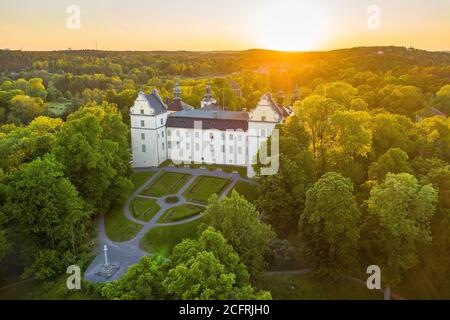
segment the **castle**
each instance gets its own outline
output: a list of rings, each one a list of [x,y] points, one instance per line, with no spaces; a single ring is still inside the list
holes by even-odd
[[[183,164],[200,163],[247,167],[247,174],[250,178],[255,175],[252,164],[255,160],[259,148],[271,135],[273,130],[277,124],[282,123],[292,114],[292,108],[275,103],[269,93],[262,96],[254,109],[250,111],[227,111],[220,108],[212,95],[210,85],[206,86],[206,93],[201,102],[200,108],[196,109],[181,100],[181,90],[177,83],[174,89],[174,98],[171,103],[165,104],[155,88],[150,94],[139,92],[134,104],[130,109],[133,168],[155,167],[167,160],[171,160],[175,163]]]

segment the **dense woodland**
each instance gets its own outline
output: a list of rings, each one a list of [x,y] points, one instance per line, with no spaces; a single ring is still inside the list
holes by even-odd
[[[150,91],[156,87],[164,99],[170,100],[175,83],[180,82],[183,101],[199,107],[206,83],[210,83],[218,103],[229,110],[252,109],[264,92],[273,92],[281,104],[289,105],[297,84],[302,98],[294,104],[295,115],[280,127],[280,170],[276,176],[257,176],[261,196],[253,204],[236,194],[221,202],[211,198],[198,240],[186,240],[177,245],[168,261],[156,257],[146,258],[132,268],[122,280],[94,289],[104,298],[140,299],[151,298],[267,299],[271,293],[258,288],[261,271],[310,267],[317,277],[333,282],[349,275],[364,276],[367,265],[378,264],[383,271],[383,288],[396,288],[412,272],[420,269],[442,297],[450,297],[450,122],[447,115],[450,110],[450,54],[395,47],[369,47],[324,52],[290,53],[256,50],[239,52],[127,52],[79,51],[40,52],[0,51],[0,259],[5,266],[11,256],[20,254],[24,277],[51,280],[64,272],[67,265],[87,259],[95,236],[94,219],[131,191],[128,112],[139,90]],[[190,280],[180,276],[191,271]]]

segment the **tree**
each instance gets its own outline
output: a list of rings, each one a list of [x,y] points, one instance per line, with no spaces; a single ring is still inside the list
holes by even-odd
[[[164,297],[164,293],[161,282],[164,278],[166,264],[163,258],[156,255],[142,257],[139,263],[132,265],[124,275],[119,279],[105,284],[100,293],[107,299],[134,300],[150,300],[161,299]]]
[[[416,112],[424,108],[426,104],[426,100],[420,88],[414,86],[408,85],[395,85],[389,84],[381,89],[379,92],[380,101],[379,106],[392,113],[401,114],[413,118],[415,113]]]
[[[413,173],[409,163],[409,159],[408,154],[399,148],[391,148],[375,162],[370,165],[368,173],[369,179],[377,181],[381,183],[384,179],[387,173],[403,173],[401,172],[409,173]]]
[[[417,143],[417,149],[419,154],[424,157],[434,157],[442,159],[450,163],[450,119],[438,116],[435,117],[427,118],[416,124],[417,131],[419,136]]]
[[[352,101],[358,92],[358,90],[351,85],[345,82],[341,81],[335,81],[337,82],[332,82],[324,84],[318,86],[314,93],[325,97],[333,100],[337,103],[349,109]]]
[[[360,218],[361,214],[353,197],[353,189],[351,181],[334,172],[329,172],[320,178],[306,194],[306,206],[299,222],[299,235],[302,242],[301,250],[315,273],[321,276],[328,277],[333,281],[337,280],[340,276],[348,275],[358,260],[358,243],[360,235]]]
[[[122,199],[132,188],[132,182],[125,176],[128,174],[130,157],[128,151],[128,128],[123,122],[120,114],[115,107],[105,103],[98,105],[94,103],[86,106],[68,117],[67,121],[58,133],[53,151],[57,158],[65,167],[65,173],[83,197],[98,210],[107,209],[113,200]]]
[[[440,110],[444,112],[448,115],[450,111],[450,84],[447,84],[440,88],[438,92],[436,94],[436,105]]]
[[[420,185],[415,177],[407,173],[394,174],[388,173],[384,182],[371,190],[370,197],[368,201],[368,211],[364,224],[364,233],[366,237],[366,246],[368,254],[372,261],[381,268],[383,281],[385,288],[385,299],[389,299],[391,287],[399,283],[406,271],[418,264],[418,245],[423,244],[429,244],[431,240],[430,222],[436,208],[437,192],[431,185]]]
[[[4,210],[8,215],[8,219],[19,225],[19,229],[22,234],[24,257],[30,257],[31,263],[25,271],[25,275],[33,275],[40,279],[51,277],[72,263],[84,252],[87,235],[87,229],[90,223],[90,212],[86,210],[83,201],[79,196],[77,190],[63,174],[63,166],[50,154],[41,159],[37,158],[13,173],[9,178],[7,197]]]
[[[185,240],[176,246],[172,254],[170,263],[174,266],[168,272],[162,284],[166,290],[173,298],[182,299],[216,299],[220,300],[235,299],[270,299],[270,293],[262,291],[257,291],[251,287],[248,281],[248,274],[245,267],[241,263],[237,254],[220,233],[209,227],[200,235],[199,240]]]
[[[10,103],[11,107],[11,112],[10,117],[13,122],[17,122],[27,124],[32,120],[39,115],[42,115],[45,111],[45,106],[41,98],[35,98],[27,96],[22,95],[18,95],[12,98]]]
[[[414,124],[407,117],[386,113],[379,113],[372,119],[373,127],[373,157],[377,159],[391,148],[400,148],[409,154],[414,152],[414,142],[411,137],[415,132]]]
[[[220,202],[215,194],[209,201],[208,206],[204,214],[202,229],[211,226],[223,234],[228,243],[233,246],[234,250],[238,253],[242,261],[247,267],[251,274],[255,275],[264,268],[266,264],[264,258],[265,253],[271,240],[275,238],[275,234],[269,226],[259,220],[259,214],[254,205],[250,203],[244,198],[240,196],[237,192],[233,191],[231,195]]]
[[[29,87],[27,93],[29,96],[41,98],[43,100],[47,99],[46,98],[47,94],[45,87],[41,78],[33,78],[28,81],[29,85]]]
[[[295,111],[311,138],[312,150],[318,162],[319,175],[324,172],[327,159],[326,156],[327,151],[333,142],[331,138],[330,118],[334,115],[337,110],[343,109],[343,107],[332,100],[318,95],[311,95],[304,99],[301,104],[297,104],[295,107]]]

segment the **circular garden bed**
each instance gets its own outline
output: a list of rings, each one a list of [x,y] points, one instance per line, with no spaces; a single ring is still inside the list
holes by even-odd
[[[175,196],[169,196],[165,198],[165,202],[170,204],[174,204],[179,202],[180,201],[179,197]]]

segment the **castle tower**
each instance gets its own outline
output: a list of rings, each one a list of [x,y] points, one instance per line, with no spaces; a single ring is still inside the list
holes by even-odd
[[[131,126],[131,139],[133,159],[133,168],[158,166],[167,159],[166,125],[167,119],[167,107],[155,88],[151,94],[146,94],[142,91],[138,93],[138,96],[130,110]]]
[[[211,88],[209,82],[206,86],[206,92],[204,97],[201,101],[201,108],[215,106],[217,101],[216,100],[212,95],[211,90]]]

